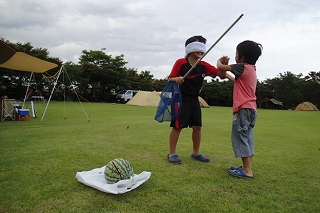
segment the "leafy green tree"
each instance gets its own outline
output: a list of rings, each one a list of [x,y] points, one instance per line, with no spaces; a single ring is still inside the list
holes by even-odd
[[[200,94],[201,97],[206,100],[207,103],[212,106],[232,106],[232,99],[233,83],[229,81],[219,81],[219,79],[216,79],[210,82],[204,81],[204,86],[203,84],[202,90]]]
[[[147,91],[152,91],[153,89],[152,82],[153,84],[153,75],[149,73],[151,72],[149,71],[142,71],[139,75],[138,79],[139,81],[140,86],[140,90]]]
[[[107,101],[113,95],[112,92],[115,88],[126,84],[127,71],[124,65],[128,63],[124,61],[124,55],[117,56],[113,58],[111,55],[108,55],[102,51],[97,51],[89,50],[91,51],[83,50],[81,55],[79,59],[80,61],[79,63],[82,69],[82,73],[83,77],[82,80],[87,80],[83,84],[83,86],[86,86],[86,90],[88,98],[93,101]]]
[[[312,103],[318,107],[319,109],[320,105],[320,71],[318,72],[311,71],[308,76],[305,77],[305,83],[303,87],[304,101],[307,101]]]
[[[126,80],[125,78],[125,83],[124,85],[120,85],[120,89],[129,89],[138,90],[140,89],[139,78],[138,70],[130,68],[132,69],[127,69],[128,74]]]
[[[304,101],[303,87],[305,82],[302,77],[302,74],[294,75],[294,74],[290,72],[286,72],[284,75],[280,74],[281,80],[281,84],[279,84],[277,90],[281,90],[282,92],[282,97],[288,108],[293,108],[300,103]]]
[[[267,81],[261,81],[263,82],[258,81],[257,84],[256,92],[257,100],[258,101],[264,98],[274,98],[274,86],[269,84],[267,79]]]
[[[168,82],[168,76],[167,78],[161,79],[153,79],[153,81],[152,85],[153,91],[157,91],[159,92],[163,90]]]
[[[167,84],[168,78],[160,79],[155,79],[148,69],[139,73],[137,69],[124,67],[127,63],[124,59],[124,55],[114,56],[108,55],[102,51],[87,50],[83,50],[78,63],[68,62],[63,65],[65,69],[60,75],[53,98],[59,100],[66,98],[70,100],[76,100],[75,92],[87,101],[106,101],[110,102],[115,101],[115,94],[123,89],[129,89],[153,91],[162,91]],[[319,107],[320,105],[320,72],[310,71],[307,77],[300,74],[296,75],[288,71],[273,78],[267,79],[257,83],[257,101],[266,97],[273,98],[283,102],[286,108],[293,108],[302,101],[309,101]],[[0,93],[15,99],[23,100],[27,84],[31,82],[30,88],[40,90],[45,96],[49,96],[52,89],[54,80],[61,66],[57,68],[50,70],[42,74],[34,74],[33,79],[30,79],[30,73],[0,68]],[[204,81],[202,91],[200,95],[207,101],[209,105],[228,106],[232,106],[232,97],[233,83],[229,81],[221,81],[217,79],[210,82]],[[10,46],[17,51],[23,52],[41,59],[61,65],[62,61],[56,57],[49,57],[49,51],[45,48],[35,48],[28,42],[23,44],[4,41]]]
[[[309,75],[304,78],[308,81],[313,81],[317,83],[320,83],[320,70],[319,72],[311,71],[307,74]]]
[[[296,75],[288,71],[283,74],[280,73],[279,76],[272,79],[268,79],[264,82],[268,87],[270,93],[272,89],[272,91],[273,95],[276,100],[282,101],[286,109],[294,108],[298,103],[302,102],[303,98],[303,89],[302,91],[304,80],[300,77],[302,77],[302,74]]]

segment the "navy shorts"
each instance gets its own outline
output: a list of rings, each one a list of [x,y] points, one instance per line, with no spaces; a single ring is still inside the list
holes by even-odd
[[[183,128],[195,126],[202,126],[202,116],[200,104],[198,98],[199,97],[189,97],[187,98],[183,97],[182,100],[182,105],[180,114],[178,118],[170,123],[170,127],[173,127],[179,129],[179,128]]]
[[[255,110],[253,109],[240,109],[238,112],[233,114],[232,136],[231,137],[232,144],[235,155],[237,158],[253,156],[255,154],[254,145],[254,137],[253,128],[255,124],[257,115]]]

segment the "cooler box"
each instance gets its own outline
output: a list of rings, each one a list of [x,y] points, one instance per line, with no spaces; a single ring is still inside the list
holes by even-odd
[[[29,115],[29,109],[19,109],[19,114],[22,115]]]

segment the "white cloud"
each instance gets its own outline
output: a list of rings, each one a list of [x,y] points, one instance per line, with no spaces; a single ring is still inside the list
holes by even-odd
[[[106,53],[113,56],[124,54],[128,67],[143,71],[148,70],[157,78],[164,78],[169,74],[175,60],[184,56],[184,43],[187,38],[198,33],[206,38],[208,47],[222,34],[239,15],[243,13],[243,17],[206,57],[205,60],[214,64],[221,55],[229,55],[234,63],[235,46],[240,42],[247,39],[259,42],[264,46],[263,54],[257,63],[258,76],[260,80],[276,77],[280,73],[290,71],[296,74],[302,73],[306,75],[311,70],[320,71],[320,43],[318,39],[320,32],[320,4],[318,0],[311,0],[301,1],[295,0],[279,1],[275,0],[265,1],[244,0],[240,1],[216,1],[204,0],[196,2],[191,0],[179,1],[166,0],[154,1],[138,0],[134,1],[116,0],[101,1],[71,0],[57,0],[53,1],[45,0],[1,0],[0,5],[0,37],[10,41],[23,43],[29,42],[35,47],[47,48],[51,56],[77,63],[82,50],[100,50],[106,47]]]

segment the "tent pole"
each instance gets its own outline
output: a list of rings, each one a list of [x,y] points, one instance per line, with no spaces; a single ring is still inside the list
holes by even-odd
[[[34,74],[35,73],[31,72],[29,81],[26,91],[22,106],[22,110],[24,107],[24,105],[26,101],[29,88],[30,88],[32,78]]]
[[[45,114],[51,99],[56,86],[58,80],[63,68],[63,65],[62,65],[57,76],[56,77],[53,88],[52,90],[49,98],[44,111],[42,116],[41,121],[43,120]]]

